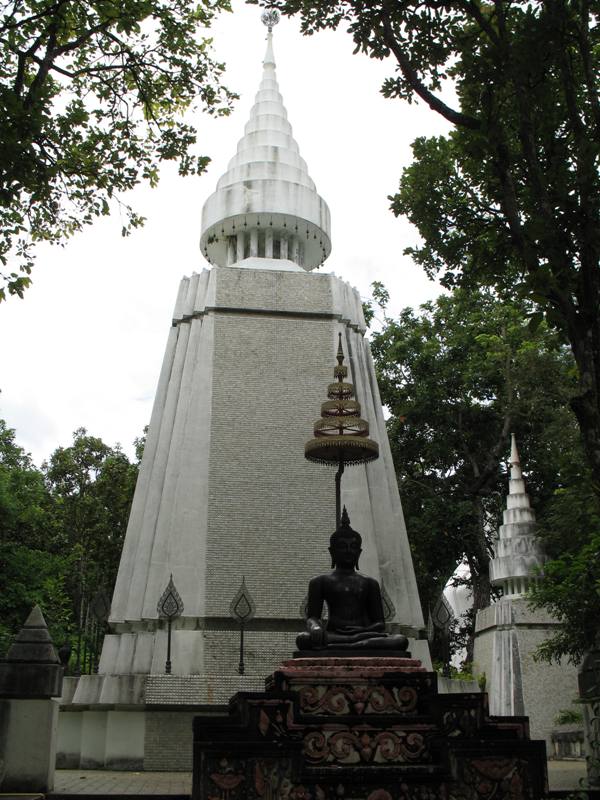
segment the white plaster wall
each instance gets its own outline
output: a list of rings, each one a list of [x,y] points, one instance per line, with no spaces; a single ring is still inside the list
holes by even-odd
[[[8,715],[8,723],[6,727],[6,737],[3,742],[4,777],[0,788],[5,792],[25,793],[30,792],[49,792],[53,790],[57,742],[58,713],[59,703],[53,699],[16,699],[2,701],[2,712]]]
[[[480,693],[480,690],[476,680],[461,680],[449,678],[439,675],[438,676],[438,693],[443,694],[468,693]]]
[[[485,675],[486,689],[488,693],[492,677],[494,630],[489,628],[476,635],[474,646],[473,671],[475,677],[478,679]]]
[[[61,712],[58,716],[57,741],[57,768],[70,769],[78,769],[80,762],[81,736],[83,718],[81,713],[71,712]]]
[[[551,730],[556,727],[554,721],[560,709],[570,709],[578,697],[577,668],[563,660],[560,664],[534,661],[535,649],[555,631],[551,628],[543,629],[536,628],[532,629],[518,627],[518,632],[525,713],[529,716],[531,737],[535,739],[545,739],[547,743],[547,752],[552,754]]]
[[[531,738],[546,740],[548,753],[552,752],[551,733],[556,716],[561,709],[570,708],[577,696],[577,669],[569,663],[553,664],[536,661],[534,655],[538,646],[555,632],[557,622],[542,609],[532,611],[525,599],[505,599],[479,612],[477,616],[474,655],[474,666],[477,675],[486,674],[490,713],[499,716],[524,714],[529,717]]]
[[[145,723],[146,715],[142,712],[128,712],[115,710],[107,712],[106,729],[106,746],[104,766],[106,769],[125,770],[137,770],[143,768],[144,754]]]
[[[82,716],[81,745],[80,756],[80,769],[90,769],[101,768],[105,765],[106,741],[107,711],[94,711],[86,710],[81,712]]]
[[[286,215],[293,220],[305,220],[325,232],[330,230],[330,218],[328,206],[313,190],[301,184],[280,179],[274,180],[252,178],[252,180],[230,186],[227,192],[219,192],[212,195],[206,202],[203,208],[203,228],[206,232],[213,226],[244,213],[274,213]],[[268,142],[257,142],[258,147]],[[326,235],[327,245],[329,241]]]
[[[202,527],[202,519],[206,509],[206,473],[210,416],[212,321],[206,318],[171,328],[162,368],[118,574],[111,610],[111,622],[117,623],[144,618],[157,618],[156,605],[175,566],[177,584],[186,597],[188,614],[201,615],[204,596],[198,590],[199,581],[198,570],[204,562]],[[211,273],[206,271],[183,281],[176,304],[175,317],[192,314],[210,300]],[[120,645],[118,654],[103,652],[100,671],[126,671],[133,658],[133,652]],[[180,547],[172,549],[171,532],[175,527]],[[202,411],[188,419],[191,403]],[[112,658],[117,658],[123,666],[117,667]]]

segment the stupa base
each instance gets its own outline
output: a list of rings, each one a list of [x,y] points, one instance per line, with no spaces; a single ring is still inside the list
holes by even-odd
[[[426,672],[417,660],[378,656],[371,658],[304,658],[285,661],[266,682],[266,692],[239,693],[232,699],[227,715],[194,718],[193,800],[216,798],[255,800],[267,797],[295,800],[397,800],[493,797],[497,800],[537,800],[547,793],[545,743],[529,740],[527,717],[489,718],[486,695],[480,693],[438,694],[436,673]]]

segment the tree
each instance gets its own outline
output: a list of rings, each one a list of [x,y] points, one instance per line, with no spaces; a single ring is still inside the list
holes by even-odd
[[[15,442],[15,431],[7,427],[4,420],[0,420],[0,542],[27,542],[32,547],[43,547],[47,533],[48,517],[51,501],[41,472],[35,468],[29,455]]]
[[[445,286],[490,286],[530,300],[535,321],[540,315],[569,343],[577,366],[578,388],[570,400],[579,425],[596,492],[600,493],[600,186],[598,168],[600,153],[600,102],[597,79],[600,56],[599,4],[585,0],[535,0],[526,4],[495,0],[485,4],[477,0],[365,3],[360,0],[330,3],[323,0],[268,0],[287,15],[299,14],[305,34],[346,24],[357,48],[376,59],[391,58],[396,71],[381,88],[386,97],[423,101],[455,127],[450,136],[416,141],[414,163],[405,170],[399,193],[392,199],[394,213],[407,215],[418,228],[424,243],[410,251],[431,275],[439,275]],[[451,81],[457,91],[454,105],[440,91],[445,81]]]
[[[543,580],[535,583],[530,593],[534,607],[545,607],[562,623],[558,631],[540,646],[537,654],[547,661],[558,660],[564,657],[578,664],[585,652],[595,644],[600,613],[600,502],[593,489],[589,470],[576,469],[568,456],[578,450],[576,441],[573,448],[565,450],[565,480],[555,490],[540,520],[540,529],[550,561],[545,564]]]
[[[52,621],[54,634],[62,635],[69,620],[68,601],[65,594],[63,576],[63,557],[45,552],[49,532],[52,528],[52,500],[45,484],[43,474],[35,468],[29,455],[16,443],[14,430],[7,427],[5,420],[0,420],[0,563],[2,567],[2,591],[0,595],[0,653],[4,653],[14,635],[21,627],[35,603],[42,605]]]
[[[561,480],[565,444],[570,444],[575,426],[566,402],[573,387],[573,365],[570,355],[543,322],[533,332],[527,324],[527,306],[500,301],[489,291],[469,292],[459,289],[421,307],[419,315],[407,307],[397,319],[385,318],[383,328],[373,335],[372,346],[383,403],[389,408],[388,431],[400,487],[423,608],[433,605],[460,561],[468,564],[474,611],[490,604],[489,559],[507,489],[506,459],[509,448],[509,433],[516,432],[524,460],[537,480],[530,481],[530,489],[538,508],[542,510]]]
[[[2,541],[0,545],[0,562],[2,566],[2,583],[3,589],[0,595],[0,654],[3,656],[27,618],[33,606],[37,604],[43,609],[53,642],[59,645],[66,641],[73,628],[73,613],[72,602],[67,589],[68,557],[61,554],[52,553],[14,541]]]
[[[227,114],[234,95],[219,83],[224,66],[211,57],[208,39],[199,37],[199,29],[208,27],[218,11],[231,9],[228,0],[7,0],[0,2],[0,118],[0,261],[4,268],[0,275],[0,301],[7,292],[21,296],[29,283],[36,241],[61,242],[99,216],[108,214],[115,201],[125,213],[124,234],[144,221],[119,196],[145,179],[153,186],[158,182],[158,164],[162,161],[177,161],[181,175],[202,173],[209,159],[191,154],[197,132],[182,119],[182,113],[200,103],[208,113]]]
[[[117,571],[140,461],[132,463],[117,445],[111,448],[82,428],[75,431],[70,447],[59,447],[39,471],[33,464],[30,457],[15,441],[15,432],[0,419],[0,559],[3,591],[0,595],[0,653],[5,650],[36,602],[43,608],[54,641],[59,644],[69,640],[76,644],[76,661],[79,668],[92,668],[102,626],[94,617],[94,606],[100,592],[108,604]],[[136,455],[140,457],[144,441],[144,437],[136,440]]]
[[[56,527],[63,539],[62,549],[69,554],[70,566],[67,586],[73,603],[73,611],[79,631],[85,630],[89,617],[89,607],[99,590],[110,598],[115,580],[137,477],[137,464],[131,464],[119,447],[110,448],[97,437],[90,436],[83,427],[74,432],[72,446],[57,448],[43,468],[49,488],[55,502]]]

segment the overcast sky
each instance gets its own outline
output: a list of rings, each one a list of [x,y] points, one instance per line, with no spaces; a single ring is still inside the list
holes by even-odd
[[[180,277],[207,267],[198,247],[201,207],[233,156],[260,81],[266,34],[258,8],[234,1],[234,13],[221,16],[212,31],[217,57],[227,63],[226,84],[241,95],[231,116],[215,120],[199,114],[196,119],[201,151],[213,160],[203,177],[179,178],[174,170],[163,168],[157,189],[139,188],[126,199],[148,219],[144,228],[123,240],[118,212],[101,220],[61,248],[40,247],[30,290],[0,305],[0,414],[17,433],[17,442],[31,453],[38,466],[58,445],[69,445],[74,429],[83,426],[112,446],[119,441],[127,452],[148,421]],[[401,251],[417,239],[409,224],[392,216],[387,197],[396,190],[402,168],[411,162],[410,143],[418,136],[446,132],[447,125],[424,106],[384,99],[378,90],[394,65],[353,54],[352,38],[343,30],[303,38],[295,20],[283,19],[273,32],[278,81],[295,137],[319,192],[329,205],[332,219],[332,254],[321,269],[346,279],[368,298],[372,280],[381,280],[391,293],[390,312],[437,297],[439,290]]]

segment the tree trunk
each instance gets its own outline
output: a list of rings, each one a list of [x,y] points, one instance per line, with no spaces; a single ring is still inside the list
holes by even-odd
[[[466,660],[472,663],[473,657],[475,626],[475,619],[477,611],[490,606],[491,592],[489,574],[489,566],[490,558],[487,544],[485,511],[481,495],[473,498],[478,521],[475,548],[472,556],[468,558],[469,567],[471,574],[471,587],[473,602],[473,614],[471,628],[468,633],[466,644],[467,655]]]
[[[577,364],[579,375],[579,392],[571,401],[571,406],[578,422],[586,455],[592,474],[594,490],[600,497],[600,370],[598,362],[600,355],[600,336],[598,332],[598,324],[596,320],[593,324],[578,326],[571,333],[571,346]]]

